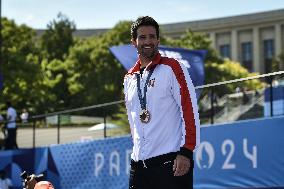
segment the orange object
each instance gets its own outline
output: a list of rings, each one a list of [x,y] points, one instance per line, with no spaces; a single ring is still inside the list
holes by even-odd
[[[47,181],[41,181],[37,183],[36,184],[34,188],[35,189],[54,189],[53,185],[51,185],[53,184]]]

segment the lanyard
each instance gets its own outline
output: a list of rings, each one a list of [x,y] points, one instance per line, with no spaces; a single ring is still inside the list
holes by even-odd
[[[137,80],[137,90],[140,103],[141,107],[142,110],[146,110],[146,98],[147,86],[151,76],[154,70],[154,68],[150,70],[148,76],[147,75],[146,82],[144,88],[144,95],[142,98],[142,94],[140,86],[140,74],[136,74]]]

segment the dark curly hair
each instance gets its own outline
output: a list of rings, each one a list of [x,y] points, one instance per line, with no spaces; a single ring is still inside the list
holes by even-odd
[[[132,39],[136,39],[137,37],[137,31],[140,26],[151,26],[155,27],[157,36],[158,39],[159,37],[159,25],[152,17],[148,16],[142,16],[144,17],[139,17],[131,26],[131,35]]]

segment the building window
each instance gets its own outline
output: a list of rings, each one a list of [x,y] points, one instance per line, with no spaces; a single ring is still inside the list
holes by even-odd
[[[274,40],[272,39],[267,39],[269,40],[264,40],[264,55],[265,69],[265,73],[270,73],[272,70],[272,61],[275,53],[274,44]]]
[[[231,58],[231,52],[230,45],[228,44],[224,45],[220,45],[220,53],[223,58]]]
[[[264,40],[264,58],[267,59],[272,59],[274,55],[274,40],[272,39],[268,39],[270,40]]]
[[[252,50],[252,43],[250,42],[245,42],[241,44],[241,53],[242,65],[250,71],[252,71],[252,61],[253,57]]]

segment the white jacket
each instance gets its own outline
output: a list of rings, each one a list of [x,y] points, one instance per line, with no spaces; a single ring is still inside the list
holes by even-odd
[[[125,101],[133,142],[133,152],[131,157],[134,161],[143,160],[153,157],[171,152],[179,152],[184,155],[188,155],[188,151],[192,159],[192,152],[200,140],[200,126],[197,102],[195,90],[187,70],[183,65],[178,63],[175,59],[162,57],[159,53],[155,58],[146,68],[141,79],[141,85],[142,97],[146,78],[150,69],[154,69],[153,73],[150,79],[146,95],[147,101],[147,109],[151,113],[151,118],[150,122],[145,124],[140,121],[139,116],[141,109],[137,91],[137,83],[136,74],[140,74],[140,61],[138,60],[134,67],[129,71],[124,80],[124,87]]]

